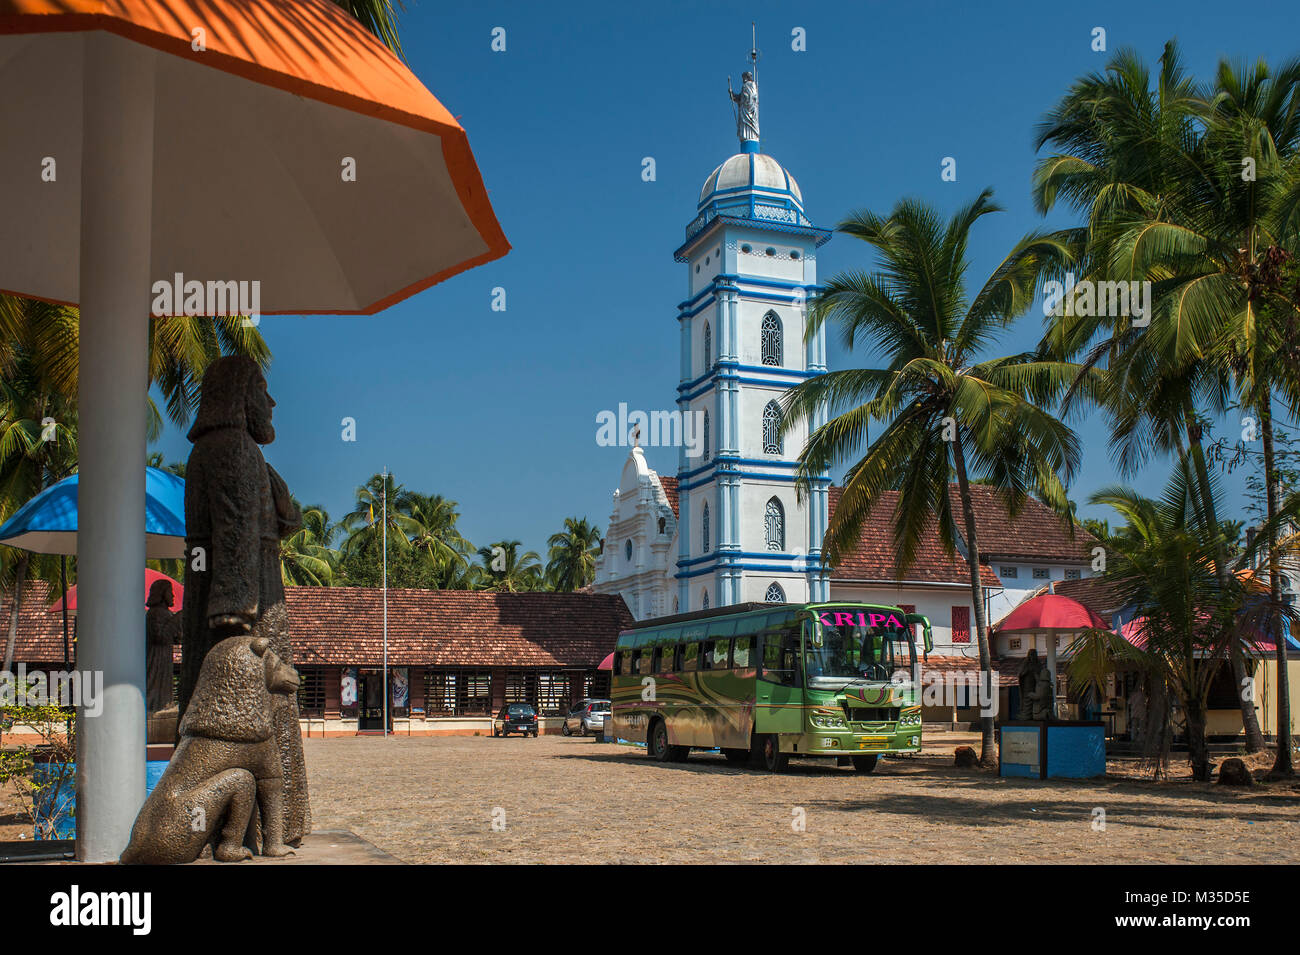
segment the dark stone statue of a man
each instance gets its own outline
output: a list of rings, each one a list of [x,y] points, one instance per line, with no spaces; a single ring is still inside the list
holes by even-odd
[[[1020,696],[1020,705],[1017,719],[1037,721],[1055,719],[1055,691],[1051,674],[1045,662],[1039,656],[1036,648],[1031,648],[1021,669],[1019,678]]]
[[[174,589],[170,580],[160,577],[151,584],[146,604],[146,711],[151,716],[173,705],[173,649],[175,644],[181,642],[180,619],[170,609],[174,603]]]
[[[251,358],[227,355],[211,363],[203,378],[199,410],[187,437],[194,444],[186,469],[185,510],[187,540],[186,593],[182,608],[184,639],[178,706],[182,720],[195,688],[205,655],[212,647],[231,636],[265,637],[278,659],[291,666],[294,660],[280,566],[280,540],[300,527],[301,517],[282,478],[266,463],[259,446],[273,442],[272,401],[262,371]],[[306,775],[295,695],[275,694],[271,725],[283,768],[283,843],[297,846],[311,828]]]

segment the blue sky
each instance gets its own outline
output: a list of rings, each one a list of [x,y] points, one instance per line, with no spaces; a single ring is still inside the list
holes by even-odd
[[[678,377],[677,305],[685,296],[685,267],[671,261],[709,171],[738,150],[725,81],[745,70],[752,20],[757,20],[763,147],[798,178],[812,220],[829,229],[854,207],[885,211],[905,195],[923,198],[948,213],[989,185],[1006,212],[985,219],[974,234],[972,281],[979,281],[1024,231],[1067,224],[1067,217],[1038,218],[1029,199],[1033,126],[1078,76],[1103,67],[1111,52],[1131,45],[1153,64],[1167,38],[1178,37],[1189,70],[1206,79],[1221,56],[1281,62],[1300,53],[1295,0],[1237,5],[1205,2],[1056,4],[931,2],[709,3],[417,3],[405,12],[401,32],[412,68],[464,126],[512,250],[504,259],[467,272],[372,317],[265,317],[261,326],[275,356],[269,375],[279,437],[266,453],[302,502],[323,504],[336,519],[351,508],[355,487],[386,465],[405,486],[459,501],[462,532],[478,546],[506,537],[544,554],[545,539],[569,516],[586,516],[603,527],[627,449],[596,446],[596,414],[625,402],[633,409],[672,409]],[[1107,459],[1104,422],[1095,416],[1077,423],[1086,458],[1070,494],[1077,502],[1116,477]],[[819,253],[819,276],[872,264],[865,245],[838,235]],[[1032,313],[1007,332],[999,347],[1009,353],[1036,342],[1042,315]],[[157,446],[171,458],[187,456],[189,444],[171,427]],[[866,350],[848,356],[832,341],[830,367],[875,363]],[[650,464],[664,474],[676,473],[676,450],[650,449]],[[1134,482],[1153,494],[1168,468],[1160,461]],[[957,158],[957,182],[940,182],[940,161]],[[1106,29],[1108,53],[1091,51],[1091,30]],[[357,419],[357,441],[341,440],[343,417]],[[641,181],[642,158],[655,158],[657,181]],[[506,52],[489,49],[494,27],[506,29]],[[491,310],[492,288],[506,289],[506,312]],[[807,52],[791,50],[791,30],[806,30]],[[1239,475],[1227,484],[1238,505]]]

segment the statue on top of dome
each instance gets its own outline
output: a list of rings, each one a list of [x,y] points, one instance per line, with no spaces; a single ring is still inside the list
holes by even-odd
[[[737,127],[737,134],[742,146],[748,141],[758,142],[759,138],[758,101],[757,85],[752,72],[746,70],[742,75],[742,86],[739,92],[733,91],[730,77],[728,77],[728,91],[735,108]]]

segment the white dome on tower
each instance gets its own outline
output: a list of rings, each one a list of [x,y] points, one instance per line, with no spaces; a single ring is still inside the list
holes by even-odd
[[[706,180],[701,191],[698,206],[700,210],[715,198],[725,200],[742,194],[775,200],[779,205],[790,200],[802,210],[802,196],[796,180],[771,156],[758,152],[743,152],[732,156],[714,170]]]

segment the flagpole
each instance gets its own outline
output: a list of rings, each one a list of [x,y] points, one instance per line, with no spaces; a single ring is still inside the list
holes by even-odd
[[[382,580],[383,628],[383,736],[388,736],[388,712],[389,702],[388,667],[387,596],[387,526],[386,513],[387,491],[387,471],[385,466],[383,470],[382,491],[382,528],[383,547]]]

